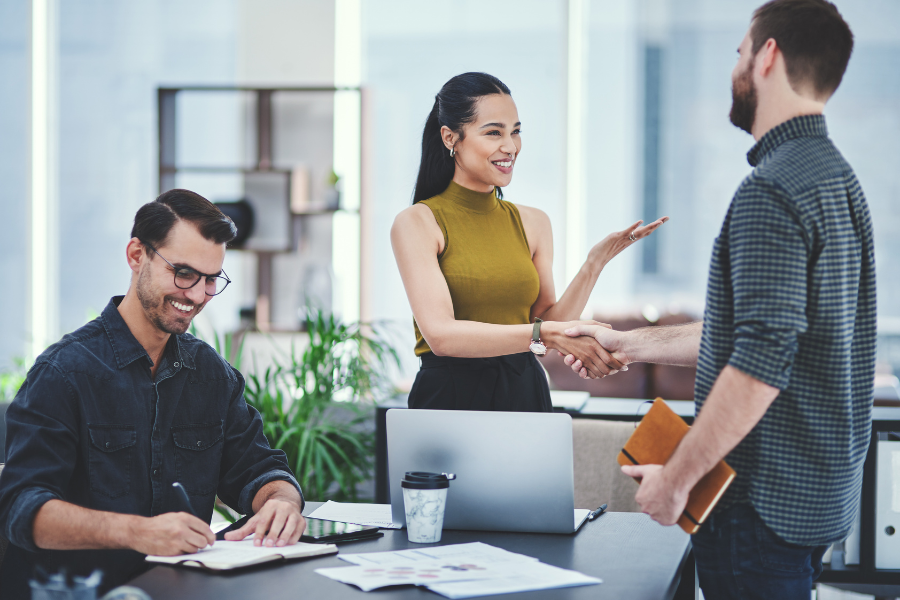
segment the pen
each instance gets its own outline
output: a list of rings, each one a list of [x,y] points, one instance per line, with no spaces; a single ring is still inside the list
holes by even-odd
[[[195,516],[192,506],[186,491],[184,487],[178,482],[176,482],[171,485],[176,491],[175,495],[179,499],[182,506],[183,511]]]
[[[590,521],[592,521],[599,516],[604,513],[607,508],[608,504],[603,504],[597,509],[589,514],[588,519]]]

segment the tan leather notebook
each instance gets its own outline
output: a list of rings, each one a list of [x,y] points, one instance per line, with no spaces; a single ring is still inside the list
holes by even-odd
[[[665,464],[674,452],[681,440],[690,428],[661,398],[657,398],[648,412],[643,418],[617,457],[619,465]],[[735,477],[735,471],[722,460],[699,481],[691,491],[684,511],[677,524],[689,534],[696,533]]]

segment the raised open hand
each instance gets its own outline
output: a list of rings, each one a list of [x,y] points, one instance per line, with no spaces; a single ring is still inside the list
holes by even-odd
[[[604,265],[621,252],[636,242],[650,235],[664,223],[668,221],[670,217],[663,217],[647,225],[641,226],[644,220],[640,220],[623,230],[611,233],[591,249],[588,256],[588,261],[598,261]]]

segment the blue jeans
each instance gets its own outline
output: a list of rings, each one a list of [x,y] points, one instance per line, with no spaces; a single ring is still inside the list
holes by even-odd
[[[700,586],[706,600],[738,599],[783,600],[809,600],[813,581],[822,573],[822,557],[828,546],[799,546],[782,541],[762,520],[751,504],[738,504],[711,516],[692,540]]]

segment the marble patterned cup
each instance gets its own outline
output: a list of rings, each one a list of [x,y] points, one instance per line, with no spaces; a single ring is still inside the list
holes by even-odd
[[[409,541],[415,543],[435,543],[440,541],[441,537],[447,494],[450,480],[455,479],[455,475],[442,473],[407,472],[401,484],[403,492],[407,528]]]

